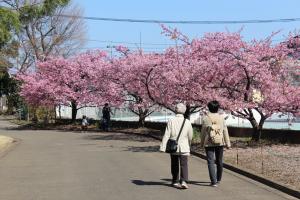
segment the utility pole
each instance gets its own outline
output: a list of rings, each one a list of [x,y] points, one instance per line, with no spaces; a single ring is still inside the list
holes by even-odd
[[[110,46],[110,56],[112,60],[113,55],[112,54],[112,50],[113,46],[111,41]]]
[[[142,35],[140,31],[139,36],[139,47],[141,51],[142,49]]]
[[[113,56],[113,48],[117,47],[111,44],[113,43],[111,41],[110,45],[108,45],[105,47],[110,49],[110,57],[112,60]]]

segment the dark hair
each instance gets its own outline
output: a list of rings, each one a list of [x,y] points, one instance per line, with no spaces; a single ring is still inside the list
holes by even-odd
[[[110,104],[106,103],[105,102],[105,106],[108,106]]]
[[[84,115],[81,117],[84,119],[87,117]]]
[[[210,101],[207,106],[208,106],[209,111],[212,113],[217,113],[219,109],[220,105],[218,101],[214,100],[215,101]]]

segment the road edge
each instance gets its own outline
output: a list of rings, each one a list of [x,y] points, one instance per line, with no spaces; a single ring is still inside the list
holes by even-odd
[[[10,152],[14,149],[15,149],[15,148],[21,141],[21,140],[16,138],[12,138],[12,142],[8,143],[4,148],[0,149],[0,159],[2,159],[4,157]]]

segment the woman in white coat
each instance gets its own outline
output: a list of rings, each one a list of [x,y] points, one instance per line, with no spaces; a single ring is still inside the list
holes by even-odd
[[[184,120],[184,114],[186,110],[186,106],[181,103],[177,104],[175,109],[176,111],[176,116],[168,121],[164,136],[163,137],[162,142],[160,146],[160,151],[165,152],[167,143],[170,138],[176,140],[182,126],[183,125],[182,131],[180,136],[178,140],[178,144],[177,153],[170,153],[171,161],[172,185],[177,188],[187,189],[188,187],[187,183],[188,179],[188,157],[190,154],[190,148],[192,140],[193,134],[193,129],[191,123],[188,119]],[[180,177],[178,176],[180,171]]]

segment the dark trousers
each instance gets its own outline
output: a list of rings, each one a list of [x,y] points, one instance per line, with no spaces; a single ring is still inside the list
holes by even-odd
[[[214,184],[220,181],[221,181],[222,177],[223,167],[223,146],[217,146],[215,147],[205,147],[207,159],[208,168],[209,172],[210,179],[212,184]]]
[[[178,155],[172,155],[171,153],[171,165],[172,181],[173,183],[185,181],[188,181],[188,156]],[[179,177],[179,171],[180,173],[180,180]]]
[[[82,131],[87,131],[88,127],[87,125],[82,125],[81,127]]]
[[[110,118],[103,118],[103,122],[102,123],[103,129],[104,131],[108,131],[110,126]]]

